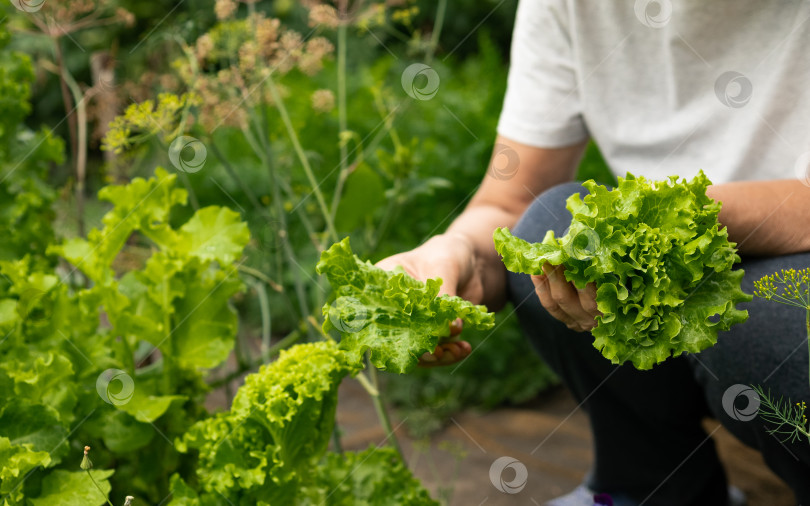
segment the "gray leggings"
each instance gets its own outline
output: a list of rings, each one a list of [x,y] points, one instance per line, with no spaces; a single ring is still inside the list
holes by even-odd
[[[712,416],[743,442],[761,452],[769,467],[792,488],[799,503],[810,504],[810,445],[805,439],[792,444],[768,434],[760,418],[742,422],[729,417],[721,403],[725,390],[735,384],[759,384],[795,401],[808,399],[808,351],[806,342],[805,315],[802,310],[757,298],[738,307],[749,310],[749,320],[720,334],[717,345],[697,355],[674,357],[648,371],[638,371],[631,365],[614,366],[593,347],[591,334],[574,332],[548,314],[540,304],[528,275],[509,273],[508,290],[524,332],[547,363],[559,375],[588,414],[594,437],[595,462],[588,484],[598,492],[623,493],[651,505],[726,504],[726,479],[713,442],[700,424],[704,416]],[[512,232],[529,242],[540,242],[549,228],[559,237],[569,225],[571,216],[565,207],[565,198],[574,193],[588,194],[578,182],[554,187],[535,199]],[[734,267],[744,269],[743,291],[753,293],[753,281],[784,268],[810,267],[810,252],[773,258],[746,258]],[[746,402],[739,400],[738,406],[744,408]]]

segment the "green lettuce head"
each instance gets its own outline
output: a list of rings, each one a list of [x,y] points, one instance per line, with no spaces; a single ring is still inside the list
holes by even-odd
[[[594,346],[615,365],[630,361],[639,369],[649,369],[671,356],[686,352],[697,353],[715,344],[718,333],[746,320],[749,313],[735,308],[736,303],[752,300],[740,287],[744,271],[731,269],[733,264],[740,261],[734,244],[728,241],[727,231],[716,220],[722,205],[706,196],[706,189],[711,183],[701,171],[692,181],[680,180],[675,175],[664,181],[652,181],[629,174],[611,191],[591,180],[583,183],[590,193],[583,199],[576,193],[567,199],[567,208],[573,216],[567,234],[559,238],[549,230],[541,243],[531,244],[511,235],[508,229],[498,228],[494,234],[495,245],[508,271],[541,275],[543,263],[565,266],[565,277],[581,290],[591,281],[597,285],[596,302],[601,313],[593,330]]]

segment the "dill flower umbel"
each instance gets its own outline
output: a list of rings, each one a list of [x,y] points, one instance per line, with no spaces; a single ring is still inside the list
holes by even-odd
[[[316,112],[323,113],[329,112],[334,108],[335,102],[335,98],[334,93],[330,90],[325,89],[315,90],[312,96],[312,102],[313,108]]]
[[[224,20],[232,17],[234,13],[237,9],[237,3],[233,0],[216,0],[215,7],[215,13],[218,20]]]

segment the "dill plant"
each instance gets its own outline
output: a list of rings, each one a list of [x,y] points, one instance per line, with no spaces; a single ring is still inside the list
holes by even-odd
[[[804,309],[808,348],[810,355],[810,268],[800,269],[784,269],[777,273],[765,276],[754,283],[755,290],[754,295],[761,298]],[[761,386],[752,386],[762,400],[759,414],[762,419],[776,426],[768,431],[771,435],[782,435],[785,441],[794,442],[804,436],[810,443],[810,432],[806,412],[806,405],[804,401],[794,403],[789,399],[771,397],[770,389],[766,392]],[[810,382],[810,361],[808,367],[808,382]]]

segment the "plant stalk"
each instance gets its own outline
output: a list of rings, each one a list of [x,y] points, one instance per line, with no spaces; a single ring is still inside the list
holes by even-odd
[[[106,503],[110,506],[114,506],[96,481],[92,476],[89,469],[87,469],[86,472],[89,477],[95,486],[99,491],[105,499]]]
[[[213,135],[208,136],[208,145],[210,145],[212,151],[222,165],[226,172],[237,184],[256,210],[262,214],[269,217],[269,214],[265,208],[261,206],[255,194],[248,184],[247,185],[216,145]]]
[[[311,186],[326,224],[327,231],[330,237],[334,242],[338,242],[338,236],[331,215],[317,181],[304,151],[302,147],[298,136],[293,126],[288,112],[272,77],[269,77],[266,81],[268,85],[275,103],[297,155]]]
[[[389,416],[383,402],[383,397],[380,391],[378,383],[376,369],[373,365],[369,363],[367,368],[371,377],[371,382],[362,371],[357,375],[357,379],[370,396],[379,420],[391,444],[399,455],[403,462],[405,462],[405,458],[397,438],[392,427]]]
[[[70,149],[71,157],[75,162],[77,147],[77,136],[75,118],[73,115],[71,95],[67,84],[64,78],[65,70],[64,58],[61,47],[61,37],[56,35],[51,35],[51,39],[53,43],[56,65],[59,70],[57,74],[59,78],[61,92],[66,114],[70,140]],[[48,33],[50,30],[50,25],[45,32]]]
[[[346,82],[347,34],[347,23],[341,22],[337,29],[337,80],[338,102],[339,135],[347,130]],[[333,222],[336,218],[337,212],[345,182],[349,174],[348,155],[346,143],[340,142],[340,169],[332,201],[331,215]]]
[[[54,41],[59,57],[57,58],[60,81],[71,93],[75,107],[76,116],[70,115],[69,122],[72,127],[72,141],[76,144],[71,146],[74,157],[76,176],[76,185],[75,189],[77,232],[80,237],[85,236],[84,217],[84,199],[87,158],[87,110],[84,95],[79,86],[62,61],[58,38]],[[65,107],[70,107],[71,103],[67,102]]]
[[[252,117],[252,122],[257,123],[257,129],[262,141],[261,145],[253,138],[249,126],[243,130],[247,139],[256,152],[262,162],[267,168],[270,174],[272,197],[280,227],[280,236],[288,237],[288,226],[278,182],[280,180],[274,166],[270,161],[270,154],[267,135],[262,124]],[[294,282],[296,294],[299,300],[299,310],[303,319],[310,312],[306,304],[306,292],[299,270],[294,269]],[[286,259],[287,266],[298,265],[295,255],[288,241],[283,240],[281,249]],[[262,107],[262,114],[264,125],[267,124],[266,108]]]
[[[446,12],[447,0],[438,0],[434,26],[431,36],[430,45],[426,57],[426,61],[430,62],[435,54],[444,22],[445,14]]]

